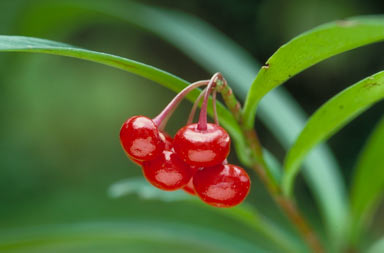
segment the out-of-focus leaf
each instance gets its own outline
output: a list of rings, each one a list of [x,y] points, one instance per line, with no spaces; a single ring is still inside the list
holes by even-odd
[[[272,174],[276,181],[276,182],[280,182],[282,177],[282,167],[280,163],[273,155],[273,154],[266,149],[263,149],[263,153],[264,159],[268,166]]]
[[[374,243],[367,251],[365,251],[363,252],[370,253],[383,253],[384,251],[384,237],[381,238]]]
[[[136,178],[130,178],[118,181],[109,187],[108,192],[110,197],[114,198],[118,198],[126,195],[135,194],[144,199],[157,199],[168,202],[175,201],[184,200],[188,200],[192,199],[192,196],[182,191],[173,191],[169,192],[163,191],[154,187],[147,182],[143,177],[138,177]]]
[[[108,192],[111,197],[121,197],[126,195],[135,194],[144,199],[151,199],[156,200],[156,199],[169,202],[172,201],[190,201],[198,205],[202,205],[207,208],[218,213],[219,214],[227,216],[242,223],[247,226],[253,228],[256,232],[260,233],[271,241],[272,243],[286,252],[301,252],[304,250],[302,246],[295,238],[273,224],[264,217],[258,214],[257,210],[246,204],[242,204],[232,208],[213,208],[205,204],[196,197],[194,197],[180,190],[179,191],[169,192],[162,191],[152,186],[143,178],[127,178],[129,179],[122,180],[110,186]]]
[[[257,210],[250,206],[245,204],[243,204],[233,208],[225,209],[215,209],[218,213],[223,214],[242,222],[247,225],[253,228],[257,231],[263,234],[266,238],[270,239],[273,244],[277,245],[282,248],[286,252],[305,252],[305,246],[301,244],[295,237],[289,234],[281,228],[277,226],[270,221],[265,217],[258,214]]]
[[[376,102],[384,98],[384,70],[363,80],[344,90],[332,98],[319,108],[311,117],[308,121],[305,127],[296,141],[287,154],[285,162],[285,173],[283,177],[283,189],[285,194],[291,194],[294,179],[299,170],[302,161],[307,153],[317,144],[327,139],[349,122],[370,107]],[[323,187],[328,187],[326,182]]]
[[[257,107],[262,97],[274,88],[280,85],[293,76],[307,68],[323,60],[346,51],[372,43],[384,40],[384,17],[380,16],[368,16],[366,17],[360,17],[328,23],[306,32],[293,39],[278,49],[268,60],[265,66],[261,69],[253,83],[246,100],[244,110],[244,116],[247,126],[252,127],[254,123],[254,119]]]
[[[143,252],[191,252],[267,252],[267,251],[252,243],[238,237],[210,229],[186,224],[154,221],[131,221],[123,220],[121,221],[90,223],[78,224],[56,225],[41,227],[33,227],[26,229],[0,231],[0,251],[9,253],[56,252],[132,252],[138,253]]]
[[[377,203],[380,199],[384,191],[384,117],[379,123],[370,137],[362,151],[356,168],[351,189],[351,207],[352,211],[351,224],[351,233],[356,241],[360,237],[361,229],[365,221],[369,220],[370,216],[374,213],[374,209]]]

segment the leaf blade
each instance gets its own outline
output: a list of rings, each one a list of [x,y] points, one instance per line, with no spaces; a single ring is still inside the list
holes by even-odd
[[[268,60],[266,64],[260,71],[253,83],[245,103],[244,114],[245,121],[248,127],[252,127],[254,123],[254,116],[256,112],[258,104],[263,96],[276,87],[280,85],[293,76],[307,68],[319,62],[337,54],[368,44],[384,40],[384,17],[380,16],[350,18],[343,21],[337,21],[322,25],[298,36],[279,48]]]
[[[384,158],[383,154],[384,146],[384,116],[377,125],[363,148],[359,157],[357,165],[355,169],[351,189],[351,209],[352,213],[351,218],[351,230],[352,240],[357,240],[360,236],[362,228],[364,224],[374,212],[376,205],[384,191]]]
[[[381,237],[381,238],[377,240],[377,241],[372,244],[366,252],[367,253],[380,253],[384,252],[384,237]]]
[[[296,175],[305,156],[314,146],[330,137],[333,134],[376,102],[384,98],[384,71],[375,74],[363,80],[344,90],[329,100],[316,111],[311,117],[295,143],[291,148],[286,156],[284,165],[285,169],[282,186],[285,194],[290,195],[293,187],[293,182]]]

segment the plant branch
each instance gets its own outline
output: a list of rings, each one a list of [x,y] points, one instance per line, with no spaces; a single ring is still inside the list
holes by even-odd
[[[299,211],[293,200],[288,198],[282,194],[281,187],[271,173],[263,157],[261,145],[255,130],[247,128],[244,123],[240,102],[238,102],[231,89],[224,78],[219,78],[216,82],[216,90],[221,93],[222,96],[226,105],[233,115],[241,127],[243,135],[248,145],[252,169],[257,173],[261,180],[266,186],[269,192],[274,200],[287,216],[298,231],[309,247],[313,252],[320,253],[324,252],[323,248],[320,243],[315,233]]]

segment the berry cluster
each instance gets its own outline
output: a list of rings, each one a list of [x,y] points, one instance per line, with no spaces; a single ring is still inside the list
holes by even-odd
[[[216,84],[218,80],[225,81],[219,72],[209,80],[201,81],[192,84],[179,93],[158,116],[153,119],[143,116],[134,116],[128,119],[123,125],[120,132],[120,139],[122,146],[129,158],[141,166],[144,176],[153,186],[166,191],[172,191],[181,189],[193,195],[197,195],[201,200],[210,205],[218,207],[232,207],[243,201],[249,192],[250,186],[250,180],[248,174],[239,166],[228,164],[227,157],[230,151],[230,137],[224,128],[219,126],[216,111]],[[180,129],[173,138],[163,131],[166,122],[181,100],[192,90],[201,86],[207,86],[197,99],[193,107],[186,126]],[[212,92],[213,109],[215,116],[215,123],[207,123],[207,111],[208,99]],[[202,96],[204,96],[198,123],[191,123]]]

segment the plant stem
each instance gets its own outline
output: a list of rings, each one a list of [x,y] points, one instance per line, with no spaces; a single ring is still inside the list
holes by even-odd
[[[274,200],[287,216],[305,241],[312,252],[320,253],[324,252],[323,248],[320,243],[314,231],[306,221],[299,211],[293,200],[288,198],[283,195],[280,186],[271,173],[263,157],[261,145],[255,130],[247,128],[246,127],[243,121],[243,117],[240,103],[236,99],[231,89],[228,85],[225,79],[221,77],[216,82],[216,90],[221,93],[225,103],[241,127],[243,135],[251,152],[251,168],[257,173],[261,180],[266,186],[269,192]]]
[[[221,125],[219,123],[218,115],[217,113],[216,102],[217,91],[216,89],[213,91],[212,98],[213,114],[215,124],[217,125]]]
[[[161,131],[165,126],[167,122],[167,121],[177,107],[178,105],[187,94],[194,89],[208,84],[211,81],[205,80],[201,81],[198,81],[191,84],[185,88],[175,96],[171,102],[154,118],[152,119],[153,121],[159,128]]]

